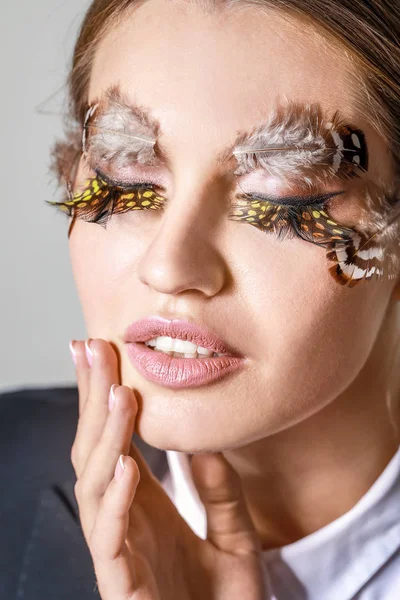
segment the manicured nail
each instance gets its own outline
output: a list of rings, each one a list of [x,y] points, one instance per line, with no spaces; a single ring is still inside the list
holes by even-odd
[[[71,354],[72,359],[75,365],[77,365],[77,357],[76,352],[73,346],[73,341],[72,339],[69,343],[69,346]]]
[[[86,357],[91,368],[93,364],[93,353],[89,346],[89,344],[91,340],[89,339],[90,340],[85,340],[85,345]]]
[[[123,455],[121,454],[117,462],[114,475],[116,480],[119,481],[122,477],[124,473],[125,469],[123,458]]]
[[[118,387],[118,384],[113,384],[110,389],[109,397],[108,401],[109,411],[111,411],[115,403],[115,388]]]

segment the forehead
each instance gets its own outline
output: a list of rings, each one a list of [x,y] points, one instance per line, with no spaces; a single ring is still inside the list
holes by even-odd
[[[351,66],[344,53],[334,49],[327,40],[303,22],[290,19],[273,11],[265,11],[255,7],[225,10],[206,14],[198,6],[164,0],[149,0],[125,15],[120,24],[111,29],[99,45],[94,62],[90,86],[89,101],[96,100],[110,85],[119,84],[121,90],[137,102],[152,108],[152,112],[162,125],[162,141],[182,163],[189,156],[194,160],[210,154],[210,147],[217,151],[233,140],[238,130],[247,130],[270,113],[280,99],[286,98],[300,102],[318,102],[324,111],[333,114],[339,107],[346,117],[362,127],[362,121],[357,113],[355,99],[357,92]]]

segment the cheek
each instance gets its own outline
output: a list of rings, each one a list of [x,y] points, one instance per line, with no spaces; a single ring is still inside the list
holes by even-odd
[[[362,282],[353,288],[345,288],[336,283],[327,270],[332,263],[327,261],[324,248],[294,240],[265,242],[263,255],[252,250],[252,260],[243,247],[242,260],[253,266],[243,284],[247,289],[249,324],[251,328],[251,352],[260,359],[260,377],[271,384],[271,396],[282,400],[282,396],[293,399],[286,405],[289,411],[306,403],[317,404],[332,399],[342,392],[356,376],[367,359],[380,327],[390,295],[389,282]]]
[[[91,224],[77,220],[74,225],[69,241],[69,250],[73,274],[87,329],[91,337],[102,337],[106,335],[112,338],[115,333],[111,315],[116,314],[117,304],[119,298],[119,306],[124,296],[123,284],[129,281],[134,271],[134,265],[136,264],[137,244],[125,244],[122,249],[120,244],[116,242],[111,231],[107,231],[97,224]],[[109,331],[105,329],[109,323]]]

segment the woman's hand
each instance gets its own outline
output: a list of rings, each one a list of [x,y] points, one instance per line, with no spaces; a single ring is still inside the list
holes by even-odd
[[[246,507],[239,477],[222,454],[194,454],[191,465],[194,481],[206,510],[207,520],[207,540],[197,537],[182,517],[132,441],[138,405],[132,388],[119,384],[118,359],[112,346],[103,339],[90,340],[92,367],[88,362],[84,342],[73,342],[79,395],[79,422],[70,457],[77,477],[75,489],[83,532],[92,557],[100,595],[105,600],[267,600],[266,577],[261,558],[261,545]],[[109,411],[109,393],[114,383],[115,406]],[[124,470],[120,466],[119,456],[123,454]]]

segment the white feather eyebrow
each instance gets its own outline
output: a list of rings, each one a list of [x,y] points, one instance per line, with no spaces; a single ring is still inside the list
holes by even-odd
[[[313,166],[325,169],[332,175],[338,169],[332,169],[332,164],[339,151],[330,138],[330,144],[327,143],[328,132],[340,122],[336,112],[333,119],[325,119],[318,104],[302,103],[287,101],[285,106],[280,105],[271,113],[266,121],[254,126],[250,131],[239,131],[233,143],[218,153],[216,163],[228,167],[234,159],[236,166],[235,175],[245,175],[257,169],[263,170],[273,175],[288,174],[292,178],[299,175],[305,170],[310,174]],[[167,165],[172,164],[171,156],[166,147],[160,143],[161,124],[152,114],[151,110],[125,97],[116,88],[106,91],[107,104],[100,107],[95,125],[88,125],[91,132],[91,138],[95,139],[98,152],[102,156],[115,158],[119,164],[140,155],[142,164],[155,165],[161,162]],[[127,139],[133,141],[132,146],[126,144]]]

